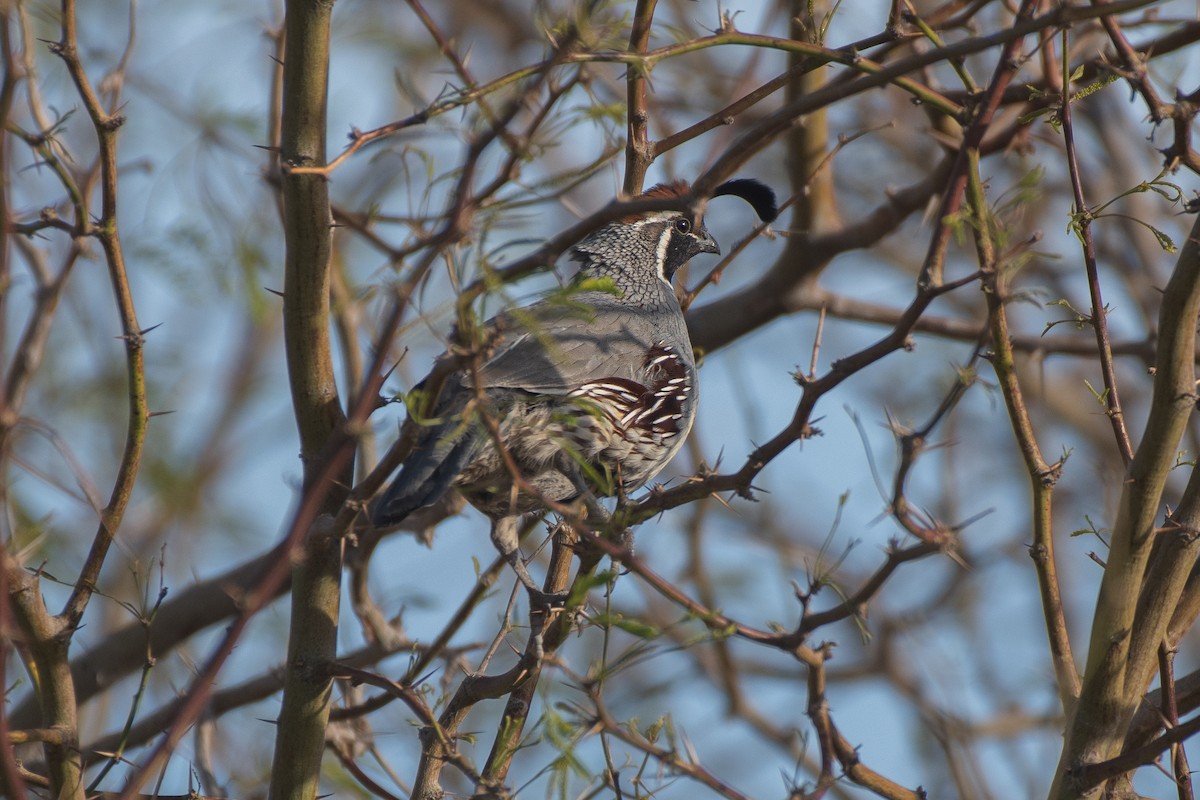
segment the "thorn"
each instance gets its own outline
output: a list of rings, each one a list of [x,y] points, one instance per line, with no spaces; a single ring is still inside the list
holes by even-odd
[[[732,505],[717,493],[713,491],[710,496],[728,510],[734,511]]]
[[[381,385],[391,378],[395,371],[408,352],[407,346],[401,355],[391,366],[387,368],[382,377]]]
[[[283,292],[275,290],[269,287],[264,286],[263,288],[270,293],[284,299],[285,296]]]

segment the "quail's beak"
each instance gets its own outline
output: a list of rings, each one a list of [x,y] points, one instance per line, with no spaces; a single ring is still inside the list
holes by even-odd
[[[697,236],[696,249],[698,253],[706,253],[720,255],[721,251],[719,244],[716,241],[709,233],[706,227],[702,227],[696,232]]]

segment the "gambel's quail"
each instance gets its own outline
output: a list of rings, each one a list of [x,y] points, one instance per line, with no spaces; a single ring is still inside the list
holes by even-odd
[[[480,366],[462,367],[445,379],[435,400],[426,399],[427,419],[420,419],[416,443],[396,479],[372,508],[372,523],[378,527],[394,526],[415,510],[433,504],[454,487],[492,520],[492,540],[533,595],[541,596],[518,555],[518,516],[544,507],[541,501],[568,502],[589,494],[608,496],[631,491],[651,480],[681,447],[695,419],[697,388],[695,361],[682,310],[670,282],[676,271],[696,254],[721,252],[700,216],[674,210],[635,214],[599,228],[575,245],[570,254],[580,265],[573,292],[498,315],[486,325],[493,341]],[[746,199],[765,222],[777,214],[773,191],[757,181],[744,179],[723,183],[712,196],[733,195]],[[655,185],[643,198],[684,198],[691,189],[685,182]]]

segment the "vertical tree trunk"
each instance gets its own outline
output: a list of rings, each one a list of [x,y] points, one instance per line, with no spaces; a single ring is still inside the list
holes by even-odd
[[[321,454],[344,418],[333,373],[329,331],[331,218],[326,177],[319,174],[291,174],[288,167],[311,167],[325,164],[329,29],[333,2],[320,0],[289,0],[286,7],[281,150],[283,212],[286,242],[284,316],[287,363],[304,467],[304,492],[313,489],[313,477]],[[272,800],[312,800],[317,792],[332,686],[326,666],[335,657],[340,593],[341,541],[311,534],[297,558],[293,574],[292,605],[286,681],[278,724],[270,791]],[[324,511],[333,512],[344,501],[344,490],[329,491]],[[344,487],[352,483],[352,463],[337,482]]]

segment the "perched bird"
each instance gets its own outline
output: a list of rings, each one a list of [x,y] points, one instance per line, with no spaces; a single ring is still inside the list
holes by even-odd
[[[677,270],[696,254],[721,252],[700,216],[678,211],[657,211],[629,216],[599,228],[572,247],[571,257],[580,264],[573,292],[501,314],[487,323],[493,346],[474,371],[463,367],[443,381],[428,418],[415,420],[421,425],[414,447],[396,479],[370,510],[375,527],[395,526],[415,510],[433,504],[454,487],[492,520],[492,540],[533,595],[541,594],[518,556],[519,515],[543,508],[543,501],[570,502],[582,496],[612,496],[639,488],[660,472],[682,445],[695,419],[697,390],[695,361],[682,310],[670,282]],[[760,182],[743,178],[720,185],[712,196],[733,195],[746,199],[765,222],[777,216],[774,193]],[[685,182],[655,185],[642,198],[684,197],[691,189]],[[522,479],[514,481],[513,465]]]

